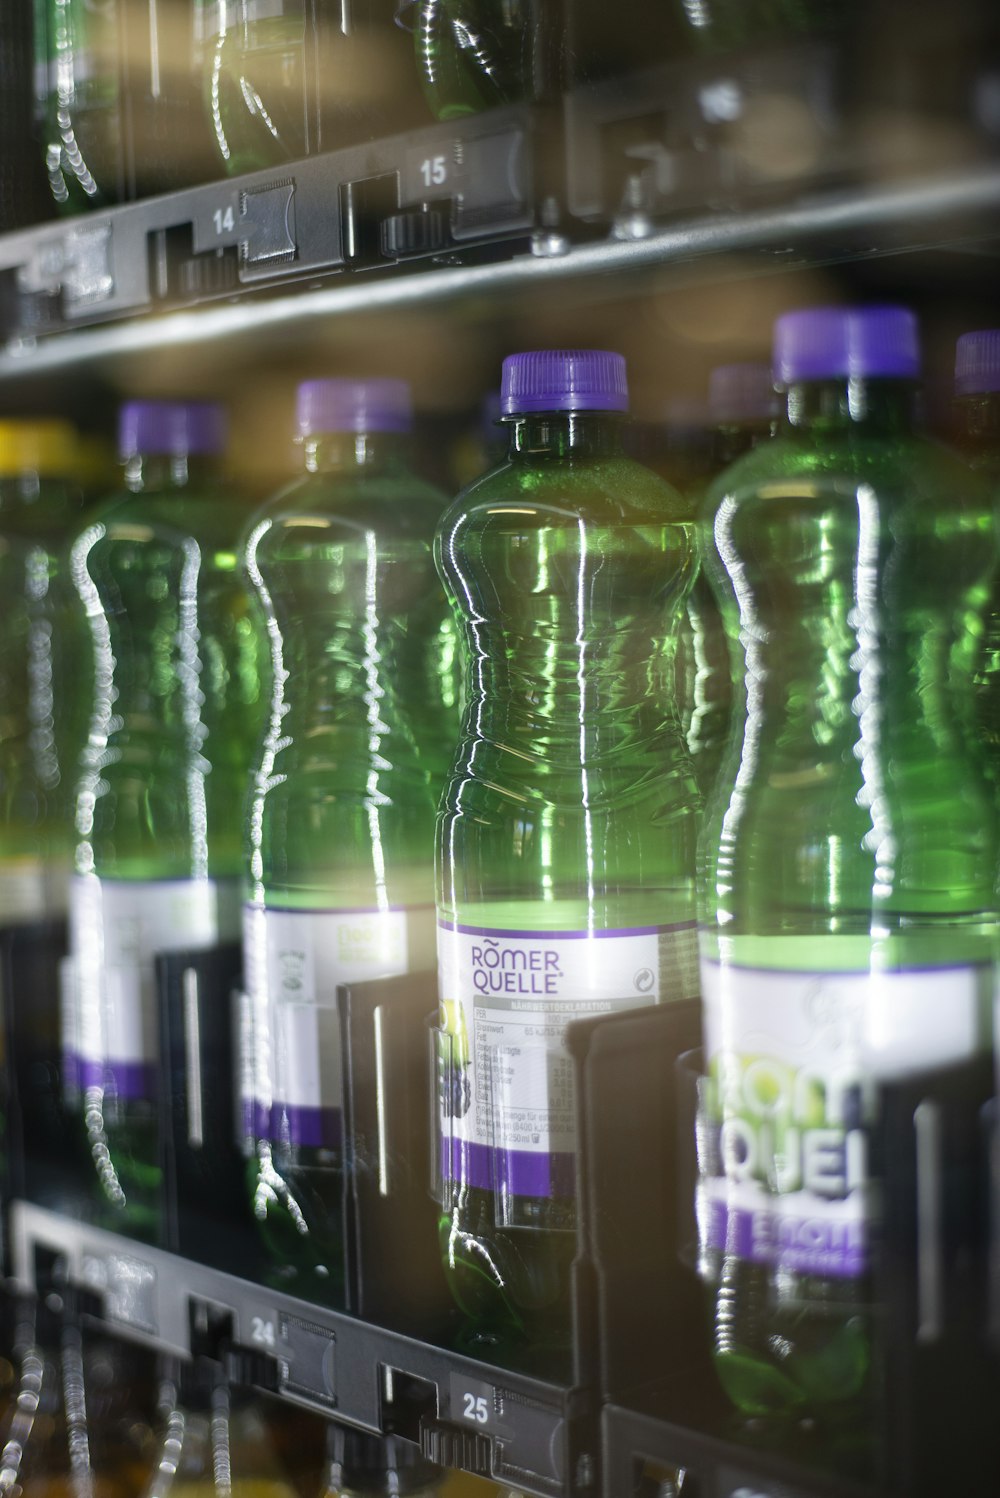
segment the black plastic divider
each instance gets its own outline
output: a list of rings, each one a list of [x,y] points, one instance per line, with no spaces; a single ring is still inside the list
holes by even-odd
[[[339,994],[344,1062],[346,1170],[344,1215],[348,1305],[357,1314],[380,1323],[428,1335],[443,1324],[453,1305],[443,1277],[436,1225],[438,1210],[430,1195],[429,1178],[431,1101],[428,1095],[426,1018],[437,1006],[437,974],[428,972],[340,987]]]
[[[995,1081],[991,1056],[882,1088],[875,1169],[881,1183],[883,1218],[876,1272],[876,1298],[885,1315],[887,1469],[894,1491],[917,1498],[936,1498],[948,1491],[1000,1491],[1000,1354],[991,1339],[988,1313],[991,1254],[993,1110],[989,1105]]]
[[[370,1320],[427,1336],[442,1328],[453,1308],[442,1273],[436,1227],[437,1209],[429,1191],[430,1117],[426,1055],[426,1016],[438,1002],[434,972],[343,986],[338,992],[344,1075],[344,1152],[342,1211],[347,1309]],[[164,1248],[224,1269],[239,1263],[243,1275],[258,1278],[267,1268],[251,1219],[246,1161],[237,1144],[236,1069],[233,996],[241,981],[241,950],[237,943],[206,949],[161,954],[157,960],[161,1070],[161,1149],[164,1172]]]
[[[60,964],[66,953],[67,932],[65,919],[53,918],[8,927],[0,931],[0,985],[4,1046],[3,1087],[5,1092],[3,1149],[5,1157],[6,1188],[11,1195],[37,1194],[37,1199],[61,1200],[70,1183],[59,1184],[59,1176],[69,1147],[67,1123],[61,1105],[62,1033],[60,990]]]
[[[255,1250],[249,1216],[245,1161],[237,1146],[232,994],[241,981],[242,949],[236,941],[211,948],[159,954],[156,964],[159,1002],[160,1076],[160,1136],[163,1171],[165,1246],[175,1252],[220,1265],[246,1262]]]
[[[682,1142],[679,1136],[675,1072],[676,1057],[701,1043],[700,1005],[685,1001],[629,1011],[570,1026],[569,1045],[577,1066],[579,1254],[575,1268],[580,1325],[578,1377],[595,1379],[602,1398],[613,1398],[660,1379],[666,1349],[682,1345],[699,1351],[696,1329],[702,1326],[697,1280],[679,1264],[685,1228],[677,1212],[677,1188]],[[684,1371],[689,1385],[704,1371],[696,1358]],[[582,1325],[589,1308],[593,1324]]]

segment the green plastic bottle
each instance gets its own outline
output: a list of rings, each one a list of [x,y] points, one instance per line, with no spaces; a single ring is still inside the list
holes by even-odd
[[[236,4],[212,0],[198,0],[195,9],[205,107],[218,164],[229,176],[299,159],[318,149],[315,118],[309,102],[310,57],[318,45],[311,7],[298,0],[236,0]]]
[[[137,401],[122,407],[119,440],[127,487],[96,510],[73,542],[70,568],[90,629],[94,674],[89,736],[81,761],[76,794],[76,855],[70,903],[71,981],[66,984],[67,1087],[77,1091],[105,1219],[122,1230],[149,1237],[158,1231],[160,1171],[157,1136],[157,1024],[154,956],[160,951],[206,947],[238,937],[242,815],[252,747],[261,716],[260,644],[239,570],[238,540],[245,521],[245,504],[225,485],[220,468],[225,432],[221,410],[211,405]]]
[[[0,926],[41,919],[64,913],[71,856],[71,813],[74,758],[83,740],[83,723],[76,699],[81,665],[75,621],[76,598],[68,577],[66,543],[80,516],[84,497],[75,476],[76,440],[72,428],[59,421],[0,421],[0,591],[4,599],[0,632]]]
[[[411,420],[409,387],[403,381],[326,379],[306,382],[298,390],[298,428],[306,474],[256,515],[246,538],[246,567],[263,611],[272,659],[270,720],[257,759],[249,818],[248,883],[244,919],[245,985],[249,1003],[249,1065],[244,1068],[256,1149],[251,1165],[253,1209],[278,1280],[303,1282],[311,1294],[338,1301],[343,1293],[342,1075],[336,986],[433,967],[433,764],[440,751],[423,752],[414,703],[424,692],[423,662],[415,644],[430,641],[445,606],[432,561],[432,540],[442,496],[413,473],[405,460]]]
[[[850,6],[842,0],[761,0],[689,0],[676,0],[680,15],[689,31],[689,38],[698,49],[710,53],[736,51],[768,42],[788,43],[802,37],[838,31],[850,14]]]
[[[732,704],[732,675],[729,649],[723,622],[707,576],[700,571],[687,602],[687,616],[682,625],[678,655],[678,690],[682,722],[702,797],[706,804],[713,791],[729,733]],[[708,406],[711,428],[711,453],[714,474],[723,470],[743,454],[775,435],[780,408],[768,364],[742,363],[716,367],[710,374]],[[689,493],[696,511],[702,502],[703,488]]]
[[[118,0],[35,0],[36,120],[43,143],[46,174],[54,202],[62,210],[69,213],[118,201],[123,194],[124,168],[120,14]]]
[[[230,176],[295,161],[318,152],[339,149],[400,132],[412,123],[412,70],[406,38],[393,25],[391,0],[351,0],[350,4],[313,0],[194,0],[195,49],[209,138],[216,169]]]
[[[785,315],[775,326],[775,375],[787,392],[787,424],[779,437],[743,457],[711,487],[706,515],[706,565],[743,670],[737,685],[740,713],[707,829],[700,892],[701,964],[707,1070],[699,1210],[701,1272],[710,1290],[715,1366],[729,1398],[747,1416],[813,1422],[813,1430],[835,1432],[841,1458],[862,1464],[879,1377],[870,1270],[876,1240],[867,1153],[876,1086],[883,1081],[960,1062],[988,1046],[998,938],[994,888],[997,846],[991,797],[956,702],[970,693],[973,652],[995,552],[994,517],[973,476],[948,452],[913,432],[919,355],[915,320],[905,309],[816,309]]]
[[[1000,503],[1000,330],[981,330],[960,336],[956,351],[955,382],[956,445],[990,488],[996,508]],[[989,775],[995,783],[1000,783],[1000,588],[994,580],[976,664],[975,679],[976,721]]]
[[[545,89],[544,43],[553,21],[548,19],[551,7],[536,0],[506,0],[501,4],[485,0],[404,0],[397,6],[401,19],[413,29],[418,73],[427,102],[436,119],[456,119],[497,106],[532,99]]]
[[[436,558],[465,640],[468,674],[463,733],[440,810],[437,831],[437,899],[441,1011],[439,1101],[443,1132],[441,1244],[445,1268],[473,1344],[562,1348],[568,1336],[568,1273],[575,1246],[573,1097],[565,1030],[570,1019],[698,994],[694,918],[694,853],[697,794],[671,699],[674,638],[696,565],[694,531],[677,491],[621,452],[620,430],[627,405],[625,366],[619,354],[556,350],[511,356],[503,366],[502,409],[511,435],[508,461],[464,491],[441,521]]]

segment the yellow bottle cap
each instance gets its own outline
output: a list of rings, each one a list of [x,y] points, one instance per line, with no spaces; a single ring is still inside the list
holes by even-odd
[[[34,472],[42,477],[66,477],[75,473],[78,455],[76,432],[70,423],[59,420],[11,420],[0,420],[0,477],[14,477]]]

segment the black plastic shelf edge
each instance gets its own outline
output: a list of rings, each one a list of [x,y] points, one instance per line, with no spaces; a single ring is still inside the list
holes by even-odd
[[[236,1377],[361,1430],[378,1433],[392,1430],[424,1446],[466,1455],[471,1468],[538,1498],[597,1498],[592,1484],[579,1485],[579,1474],[597,1472],[596,1432],[587,1401],[579,1391],[486,1364],[89,1225],[21,1200],[8,1206],[11,1288],[29,1294],[41,1291],[39,1266],[59,1259],[69,1282],[100,1302],[108,1328],[155,1349],[184,1357],[203,1350],[225,1359]],[[484,1453],[491,1453],[492,1472],[483,1472]]]
[[[376,278],[345,271],[334,284],[258,300],[249,299],[14,342],[0,356],[0,380],[40,375],[160,349],[191,346],[244,336],[253,338],[309,321],[530,289],[576,279],[663,268],[715,256],[787,248],[807,250],[818,259],[865,253],[857,234],[895,235],[889,250],[913,249],[985,238],[996,233],[995,213],[1000,206],[1000,167],[990,166],[961,175],[869,189],[841,190],[797,202],[741,212],[723,212],[682,221],[637,240],[606,240],[573,246],[558,255],[521,254],[487,263],[418,269],[400,268]]]

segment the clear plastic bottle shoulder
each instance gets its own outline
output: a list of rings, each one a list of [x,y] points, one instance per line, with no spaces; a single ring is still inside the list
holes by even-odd
[[[430,535],[447,500],[439,489],[405,467],[390,466],[373,473],[355,469],[346,473],[320,473],[298,478],[271,497],[250,516],[246,529],[251,535],[266,521],[279,531],[294,526],[298,518],[311,515],[350,516],[362,519],[387,533]]]
[[[689,524],[692,506],[672,485],[641,463],[623,455],[584,457],[570,453],[562,456],[541,455],[534,461],[529,454],[514,461],[508,460],[464,488],[442,518],[442,532],[449,533],[462,518],[489,512],[490,507],[498,502],[516,500],[523,503],[577,509],[580,517],[598,524],[636,524],[645,519]]]
[[[885,495],[897,494],[911,502],[929,502],[982,506],[986,499],[987,488],[966,462],[945,444],[919,434],[832,432],[826,435],[812,430],[802,435],[786,428],[780,435],[746,453],[708,484],[700,510],[701,518],[710,518],[724,500],[739,500],[769,483],[795,481],[821,483],[825,480],[848,479],[874,486]]]
[[[99,526],[117,530],[121,527],[150,527],[149,534],[144,536],[141,530],[132,530],[127,538],[135,544],[170,531],[177,536],[189,536],[198,541],[235,553],[249,507],[237,490],[221,480],[208,491],[202,487],[135,491],[123,489],[112,492],[90,510],[85,519],[86,530]]]

